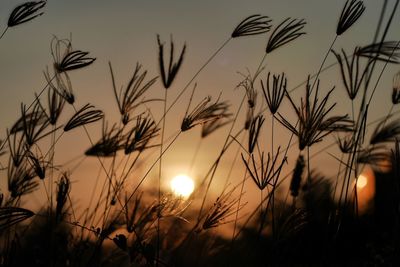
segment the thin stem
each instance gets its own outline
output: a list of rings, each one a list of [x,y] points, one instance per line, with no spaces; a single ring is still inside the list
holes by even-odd
[[[2,38],[5,34],[9,28],[8,25],[2,33],[0,37],[1,40]]]
[[[313,83],[311,88],[310,93],[312,92],[317,81],[320,74],[325,63],[328,56],[338,37],[338,35],[335,35],[334,39],[331,44],[325,55],[323,60],[319,68]]]
[[[246,178],[248,171],[246,167],[245,170],[243,177],[240,191],[239,196],[237,208],[235,216],[233,231],[231,242],[231,246],[232,246],[235,235],[237,223],[239,211],[240,209],[241,199],[243,195],[244,186],[245,184]],[[247,164],[249,164],[250,158],[251,157],[249,153],[247,160]]]
[[[232,124],[221,151],[213,167],[213,168],[209,182],[207,186],[205,194],[203,198],[200,210],[199,209],[198,221],[200,220],[201,216],[204,206],[208,192],[219,164],[229,140],[235,124],[239,115],[245,99],[246,98],[246,94],[244,94],[238,109],[232,122]]]
[[[161,138],[159,164],[158,185],[158,204],[160,207],[161,203],[161,182],[162,168],[162,164],[163,144],[165,131],[166,111],[167,99],[168,91],[166,88],[164,91],[164,99],[163,112],[162,123]],[[157,244],[156,257],[157,261],[156,266],[158,266],[159,253],[160,245],[160,225],[161,209],[158,210],[157,219]]]

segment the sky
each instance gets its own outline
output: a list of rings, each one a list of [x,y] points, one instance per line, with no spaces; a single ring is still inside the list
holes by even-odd
[[[51,65],[50,43],[53,37],[66,38],[72,37],[73,48],[89,52],[96,60],[92,65],[82,70],[71,72],[71,79],[76,93],[77,105],[82,106],[88,102],[105,111],[107,120],[117,122],[117,107],[113,97],[108,62],[112,63],[118,85],[126,84],[137,62],[141,63],[151,78],[158,75],[157,33],[167,43],[173,38],[177,51],[186,43],[187,49],[182,67],[168,94],[168,100],[174,99],[193,75],[228,38],[238,23],[249,15],[260,14],[269,16],[272,20],[272,25],[276,25],[287,17],[304,18],[307,23],[305,27],[306,35],[268,55],[263,76],[269,71],[276,73],[285,72],[288,78],[288,89],[293,88],[318,70],[323,58],[335,36],[336,25],[345,1],[311,0],[296,1],[290,0],[217,0],[190,1],[176,0],[114,0],[77,0],[63,1],[49,0],[42,16],[28,23],[11,28],[0,41],[0,137],[4,138],[6,129],[11,127],[20,114],[20,103],[30,103],[35,95],[45,84],[43,73],[46,67]],[[242,78],[241,73],[254,72],[263,56],[269,34],[232,39],[199,75],[195,80],[197,86],[194,103],[209,95],[216,99],[221,93],[221,98],[230,102],[232,106],[232,112],[236,111],[244,92],[236,87]],[[371,43],[383,1],[367,0],[365,13],[350,30],[338,38],[333,48],[337,50],[344,49],[350,53],[356,45],[366,45]],[[165,176],[169,177],[188,170],[200,137],[199,128],[181,135],[163,161]],[[202,177],[218,154],[228,129],[223,129],[202,143],[192,173],[197,177]],[[385,71],[381,79],[377,96],[371,107],[371,120],[384,116],[390,108],[391,81],[394,74],[399,71],[398,66],[391,65]],[[321,74],[321,93],[325,93],[335,85],[336,112],[351,113],[349,103],[341,100],[346,97],[337,67]],[[78,138],[84,134],[78,131],[63,139],[57,147],[62,152],[58,162],[65,162],[82,154],[89,145],[86,139]],[[167,117],[166,137],[170,136],[178,130],[190,95],[186,93]],[[75,176],[76,188],[83,188],[92,184],[94,170],[98,171],[98,162],[88,159]],[[6,27],[8,16],[13,8],[24,1],[0,0],[0,30]],[[221,161],[221,172],[216,184],[222,185],[237,150],[237,146],[226,155],[227,160]],[[397,29],[400,24],[400,15],[396,13],[387,40],[399,40],[400,34]],[[285,146],[290,133],[278,127],[276,142]],[[150,96],[161,98],[164,94],[161,82],[157,82],[150,91]],[[319,157],[318,165],[331,166],[338,163],[326,154]],[[232,183],[239,182],[243,174],[243,166],[237,165]],[[99,136],[101,124],[89,127],[94,139]],[[292,94],[297,99],[304,94],[304,86]],[[288,108],[283,111],[293,122],[294,118],[293,111]],[[161,108],[152,107],[155,116],[160,118]],[[336,61],[331,53],[327,59],[326,66]],[[291,164],[295,161],[298,151],[289,156]],[[392,10],[394,1],[388,1],[388,11]],[[261,140],[268,144],[267,130]],[[249,192],[255,192],[255,186],[249,184]],[[245,114],[244,110],[239,117],[242,124]],[[331,175],[334,171],[328,167],[326,171]],[[315,147],[314,152],[321,148],[322,144]],[[270,128],[270,117],[265,124]],[[292,167],[287,167],[286,174]]]

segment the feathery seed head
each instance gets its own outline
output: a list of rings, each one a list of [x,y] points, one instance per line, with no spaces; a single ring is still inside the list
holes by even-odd
[[[400,71],[394,75],[393,80],[392,100],[392,103],[395,105],[399,103],[400,103]]]
[[[268,155],[267,160],[265,164],[264,157],[264,151],[261,155],[260,162],[261,160],[261,167],[258,169],[254,155],[255,154],[251,154],[251,164],[247,162],[242,153],[242,159],[245,165],[247,170],[250,174],[251,177],[257,186],[260,190],[264,190],[267,185],[273,186],[274,182],[278,179],[282,169],[284,163],[287,162],[286,157],[284,157],[277,166],[278,157],[280,152],[280,147],[278,147],[276,154],[271,156],[269,152]]]
[[[253,153],[255,147],[257,143],[259,134],[260,134],[261,128],[265,120],[262,114],[258,114],[254,119],[253,118],[250,124],[249,133],[248,147],[248,151],[250,154]]]
[[[267,89],[265,90],[264,84],[262,80],[260,81],[264,96],[267,104],[271,113],[271,114],[275,114],[277,111],[284,97],[286,90],[287,84],[287,80],[284,73],[281,74],[283,75],[273,75],[272,84],[271,86],[270,81],[270,71],[267,76],[266,85]]]
[[[183,48],[180,54],[179,58],[177,62],[173,62],[174,60],[174,44],[171,36],[170,47],[170,54],[168,66],[168,67],[167,71],[165,67],[164,56],[164,45],[165,44],[160,41],[160,37],[161,36],[157,35],[157,40],[159,48],[159,64],[160,72],[163,84],[165,89],[168,89],[171,85],[175,78],[182,64],[186,48],[186,44],[184,44]]]
[[[306,23],[303,18],[299,20],[295,19],[287,18],[277,26],[271,34],[266,47],[266,53],[270,53],[274,50],[296,39],[306,33],[301,31],[304,27]]]
[[[245,36],[256,35],[268,32],[271,28],[271,24],[270,24],[272,20],[267,16],[262,16],[258,14],[254,15],[252,15],[246,18],[242,21],[239,24],[234,30],[231,35],[232,38],[240,37]]]
[[[399,64],[400,62],[400,47],[398,41],[383,41],[385,42],[380,42],[372,44],[362,47],[361,48],[357,50],[357,54],[359,54],[359,56],[364,57],[370,59],[374,61],[381,61],[385,63],[390,63]]]
[[[46,4],[48,2],[44,1],[30,1],[19,5],[15,8],[13,10],[9,17],[7,25],[9,26],[7,27],[13,27],[20,24],[27,22],[37,17],[42,15],[44,12],[39,12]]]
[[[94,122],[95,122],[103,118],[104,116],[103,111],[94,109],[94,106],[90,105],[91,104],[86,104],[86,105],[76,112],[67,123],[64,128],[65,133],[66,132],[78,127],[81,126]]]
[[[346,31],[357,21],[365,10],[365,7],[363,1],[359,0],[347,0],[345,5],[341,13],[338,24],[337,25],[336,34],[339,35],[343,34]]]
[[[299,138],[299,149],[301,150],[314,144],[321,141],[327,135],[335,131],[350,131],[350,124],[352,127],[352,121],[347,119],[347,115],[341,116],[336,116],[328,117],[329,113],[332,111],[336,104],[328,105],[328,100],[334,89],[333,87],[320,102],[318,98],[319,86],[319,81],[317,81],[314,99],[311,99],[311,90],[310,77],[308,77],[306,88],[306,95],[304,99],[302,97],[300,106],[296,106],[287,91],[286,95],[295,111],[299,121],[296,125],[293,125],[285,119],[285,117],[278,113],[278,121],[286,128]]]
[[[337,54],[334,50],[330,50],[335,56],[339,64],[341,71],[342,80],[344,84],[346,90],[350,99],[353,100],[355,99],[363,81],[366,76],[368,69],[368,67],[371,62],[370,60],[362,73],[360,73],[360,69],[359,63],[360,55],[358,52],[360,48],[356,47],[353,54],[350,63],[346,52],[342,49],[343,58],[338,52]]]
[[[183,132],[188,130],[192,128],[197,125],[212,121],[221,118],[221,112],[226,109],[226,103],[222,102],[219,103],[219,98],[215,103],[209,104],[212,98],[208,96],[201,101],[190,113],[185,115],[181,125],[181,131]]]
[[[293,171],[292,179],[291,180],[289,189],[293,197],[297,197],[299,193],[299,191],[301,184],[302,177],[305,165],[305,161],[303,156],[301,155],[298,156],[295,167]]]

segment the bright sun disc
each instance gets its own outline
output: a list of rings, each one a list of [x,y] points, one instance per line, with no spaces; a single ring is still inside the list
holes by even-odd
[[[366,186],[368,182],[367,177],[363,176],[365,175],[360,175],[357,180],[357,188],[361,189],[365,187]]]
[[[177,175],[171,180],[170,185],[172,190],[174,194],[178,196],[187,197],[193,192],[194,188],[194,183],[193,179],[186,175]]]

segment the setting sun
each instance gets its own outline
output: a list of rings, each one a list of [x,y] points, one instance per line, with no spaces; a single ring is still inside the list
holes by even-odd
[[[186,175],[177,175],[171,180],[170,185],[172,190],[174,194],[178,196],[187,197],[193,192],[194,188],[194,182],[192,178]]]
[[[360,175],[357,180],[357,188],[360,189],[364,188],[367,185],[368,181],[367,177],[363,176],[365,175]]]

